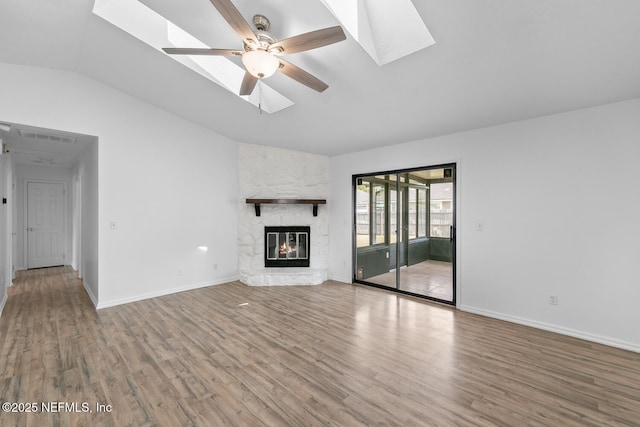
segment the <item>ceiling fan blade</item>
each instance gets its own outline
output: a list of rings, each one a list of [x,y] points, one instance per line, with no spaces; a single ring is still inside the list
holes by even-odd
[[[256,45],[258,44],[257,38],[250,26],[230,0],[210,0],[214,6],[222,16],[229,24],[236,33],[242,38],[244,42],[250,42]]]
[[[199,48],[161,48],[165,53],[175,55],[204,55],[227,56],[241,56],[243,52],[242,51],[227,49],[221,49]]]
[[[239,95],[243,96],[244,95],[250,95],[253,91],[258,81],[258,78],[257,78],[249,73],[250,72],[245,72],[245,73],[241,86],[240,90]]]
[[[290,54],[305,51],[332,44],[347,39],[343,30],[340,26],[335,26],[302,34],[285,39],[274,43],[270,46],[269,51],[275,54]]]
[[[319,92],[322,92],[328,88],[328,85],[309,73],[298,67],[284,60],[280,59],[280,67],[278,71],[287,76],[310,88],[315,90]]]

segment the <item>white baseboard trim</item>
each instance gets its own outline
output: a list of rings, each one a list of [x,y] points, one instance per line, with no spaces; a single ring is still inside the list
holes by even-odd
[[[119,299],[103,302],[99,302],[96,306],[97,310],[129,303],[148,299],[197,289],[231,282],[239,280],[237,275],[232,277],[224,278],[213,281],[204,282],[193,284],[178,288],[173,288],[165,290]]]
[[[0,317],[2,316],[3,310],[5,306],[6,302],[8,298],[8,291],[7,293],[5,289],[5,293],[1,302],[0,303]]]
[[[466,305],[462,305],[458,308],[463,311],[510,322],[548,331],[581,339],[622,349],[640,353],[640,345],[624,341],[598,335],[572,329],[556,325],[515,316],[507,315]]]
[[[88,286],[87,282],[83,279],[82,281],[83,285],[84,288],[91,300],[95,308],[97,308],[98,303],[98,299],[97,296],[94,295],[92,289]]]

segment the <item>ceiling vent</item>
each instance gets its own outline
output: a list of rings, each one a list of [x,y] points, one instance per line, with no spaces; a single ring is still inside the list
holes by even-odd
[[[77,144],[77,138],[73,137],[61,136],[63,135],[48,134],[37,132],[27,131],[22,129],[18,129],[18,134],[23,137],[35,139],[43,141],[48,141],[60,143],[71,144]]]

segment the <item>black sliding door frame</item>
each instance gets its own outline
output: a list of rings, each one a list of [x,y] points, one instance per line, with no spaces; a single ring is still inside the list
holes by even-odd
[[[352,282],[375,287],[455,306],[456,302],[456,272],[457,268],[456,231],[457,203],[456,178],[456,162],[429,166],[352,175],[353,206],[352,237]],[[434,183],[447,181],[452,183],[452,214],[449,239],[451,243],[452,281],[452,297],[450,301],[401,289],[401,265],[409,265],[409,203],[410,197],[409,192],[412,187],[410,180],[412,172],[443,169],[451,171],[451,176],[441,180],[433,180]],[[395,250],[392,258],[395,258],[395,287],[386,286],[368,281],[363,277],[359,277],[358,266],[357,196],[358,186],[365,181],[369,182],[369,241],[371,248],[376,245],[392,247],[391,238],[394,230],[391,225],[392,203],[389,196],[395,191],[395,244]],[[385,218],[384,222],[385,232],[385,244],[377,243],[373,219],[378,220],[376,216],[374,184],[385,184]],[[430,207],[431,195],[427,189],[426,194],[425,218],[426,236],[427,240],[431,238],[431,211]],[[419,197],[416,191],[416,239],[419,239]],[[390,178],[395,175],[395,182]],[[403,252],[401,245],[406,246]],[[376,178],[382,176],[386,179]]]

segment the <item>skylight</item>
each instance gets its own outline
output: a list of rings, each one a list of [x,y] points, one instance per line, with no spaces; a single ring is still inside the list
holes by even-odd
[[[319,0],[326,6],[378,65],[383,65],[435,44],[434,40],[412,2],[408,0],[383,1],[377,0]]]
[[[167,47],[196,48],[209,47],[145,5],[137,1],[127,0],[95,0],[93,13],[110,23],[140,40],[164,54],[161,49]],[[171,58],[196,72],[204,77],[237,95],[240,89],[245,70],[224,56],[200,56],[172,55]],[[260,104],[262,111],[273,113],[293,105],[293,102],[261,81],[260,90],[256,90],[249,96],[237,96],[256,106]]]

